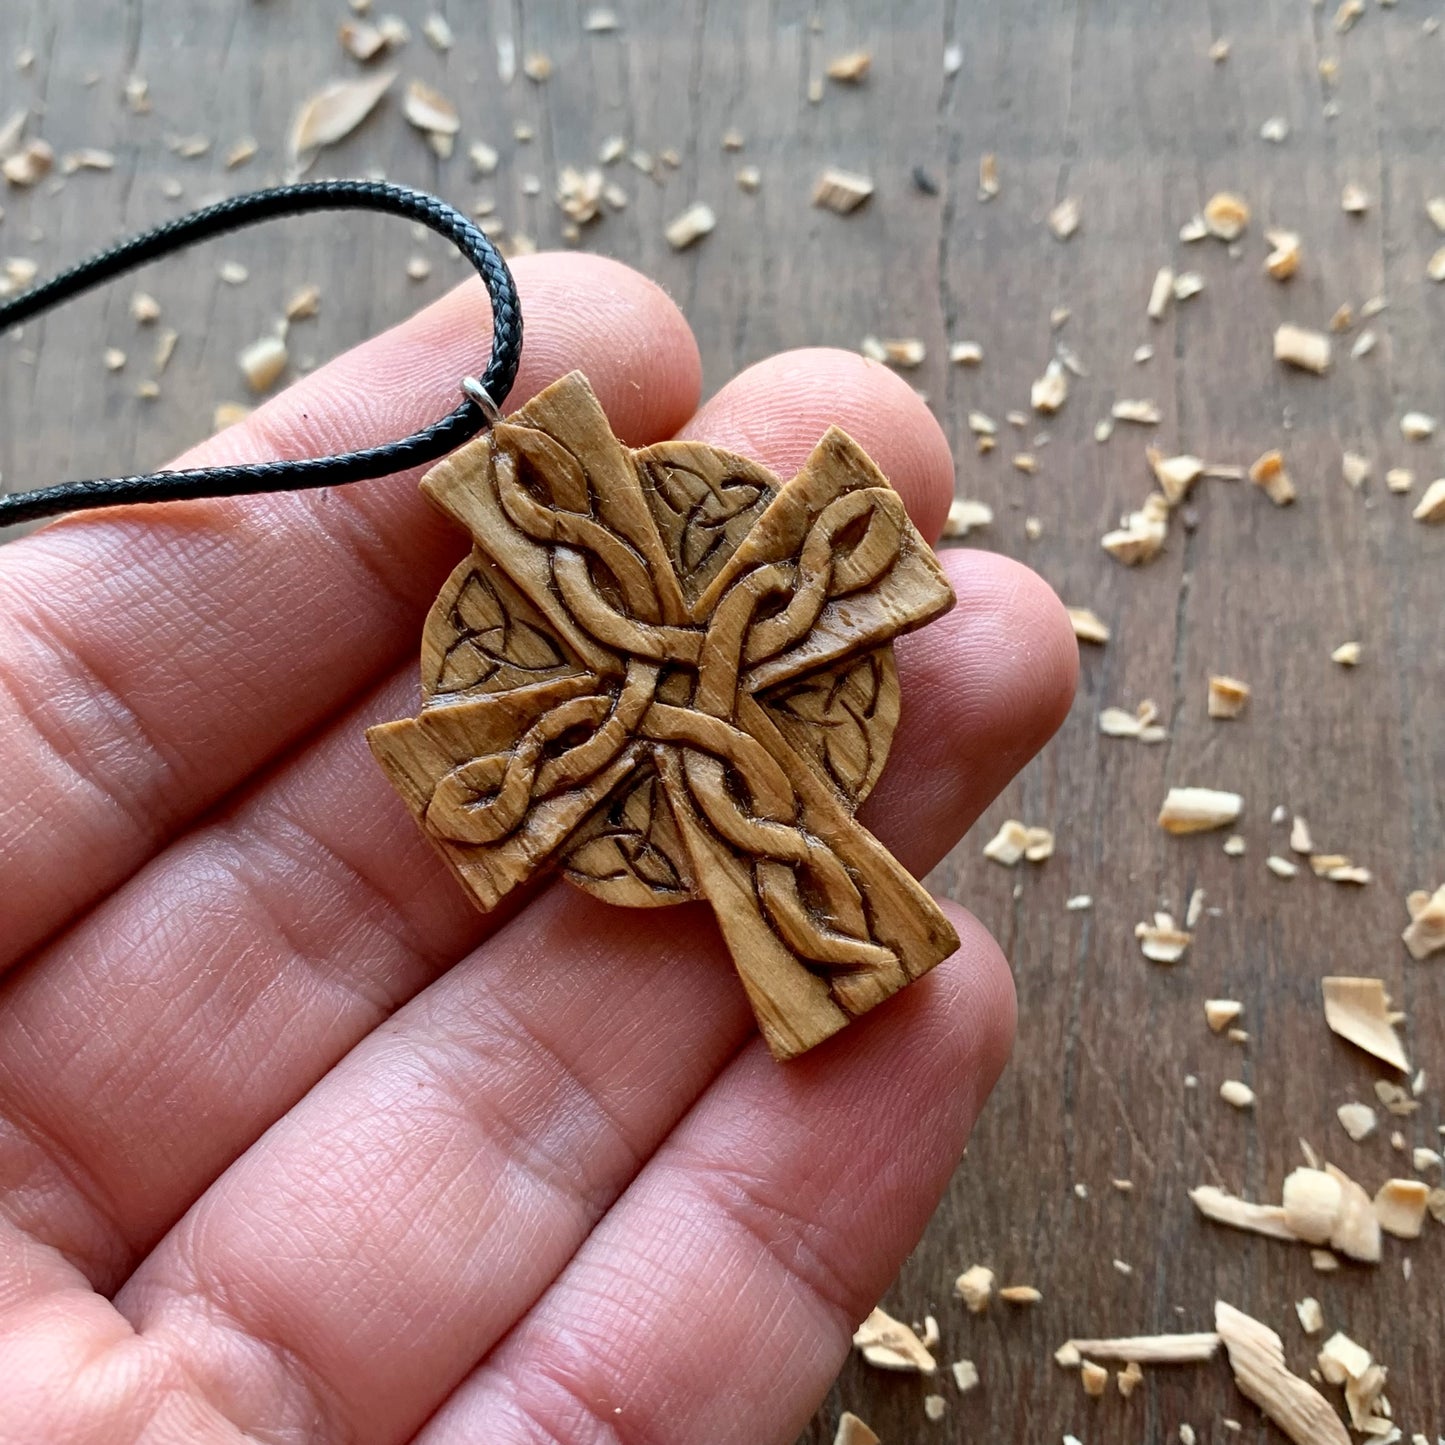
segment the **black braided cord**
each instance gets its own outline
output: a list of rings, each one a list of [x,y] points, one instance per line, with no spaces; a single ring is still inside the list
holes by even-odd
[[[0,306],[0,332],[169,253],[242,227],[311,211],[366,210],[399,216],[422,224],[454,244],[478,271],[489,293],[493,316],[492,353],[479,385],[493,406],[501,408],[515,381],[521,354],[522,320],[514,281],[504,261],[479,226],[433,195],[382,182],[344,179],[293,184],[244,194],[180,217],[92,257]],[[482,431],[491,422],[485,407],[469,394],[454,411],[420,431],[396,441],[339,455],[74,482],[0,498],[0,527],[87,508],[329,487],[385,476],[440,459]]]

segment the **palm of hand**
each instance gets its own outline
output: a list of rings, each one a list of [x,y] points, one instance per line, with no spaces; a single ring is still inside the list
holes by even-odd
[[[552,884],[506,915],[477,916],[403,813],[364,749],[363,726],[413,706],[416,630],[460,544],[404,477],[347,492],[190,505],[68,522],[0,551],[0,875],[0,1342],[0,1442],[217,1441],[790,1440],[836,1373],[850,1334],[921,1231],[1008,1049],[1013,1003],[1002,957],[974,919],[951,908],[963,948],[922,982],[799,1063],[769,1061],[708,914],[692,905],[658,916],[611,908]],[[786,476],[835,420],[876,457],[926,536],[935,536],[953,486],[948,446],[921,402],[894,376],[843,353],[793,353],[748,371],[697,412],[697,349],[681,317],[657,289],[612,262],[552,255],[518,265],[529,340],[515,402],[575,365],[589,373],[620,436],[638,446],[680,433],[746,454]],[[917,871],[933,865],[1058,723],[1072,690],[1074,644],[1053,595],[1025,570],[987,554],[948,555],[958,610],[899,647],[905,703],[893,759],[860,818]],[[210,461],[248,460],[398,436],[435,412],[475,361],[487,304],[467,287],[385,338],[341,359],[204,449]]]

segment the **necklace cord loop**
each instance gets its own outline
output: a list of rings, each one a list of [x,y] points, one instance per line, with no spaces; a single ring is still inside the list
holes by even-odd
[[[240,195],[173,220],[103,251],[0,306],[0,332],[154,260],[230,231],[271,220],[316,211],[368,210],[418,222],[451,242],[477,270],[491,299],[493,329],[490,361],[479,379],[464,389],[465,400],[450,413],[408,437],[372,447],[329,456],[71,482],[0,498],[0,527],[88,508],[331,487],[386,476],[436,461],[493,424],[514,383],[522,350],[522,319],[515,284],[503,258],[479,227],[450,205],[426,193],[376,180],[327,180],[276,187]]]

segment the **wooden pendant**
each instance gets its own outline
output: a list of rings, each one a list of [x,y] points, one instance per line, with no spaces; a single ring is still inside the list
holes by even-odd
[[[616,439],[584,376],[573,372],[427,474],[422,489],[472,534],[474,548],[446,583],[424,627],[421,716],[375,727],[367,734],[376,757],[448,864],[484,909],[549,867],[603,901],[647,908],[704,898],[713,908],[768,1045],[779,1059],[806,1051],[928,970],[957,947],[956,934],[927,892],[852,816],[883,770],[901,706],[891,639],[949,610],[955,598],[935,558],[878,468],[844,432],[832,428],[791,482],[711,447],[676,440],[633,452]]]

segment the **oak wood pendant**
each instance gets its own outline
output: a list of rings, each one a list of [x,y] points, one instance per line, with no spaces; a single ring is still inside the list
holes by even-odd
[[[573,372],[427,474],[422,489],[470,532],[475,547],[445,584],[423,631],[421,715],[371,729],[373,753],[443,856],[483,909],[547,868],[609,903],[650,908],[703,898],[712,906],[769,1047],[779,1059],[801,1054],[922,974],[957,948],[955,931],[920,885],[853,816],[885,764],[901,708],[891,640],[950,609],[955,599],[937,561],[878,468],[843,431],[831,429],[796,476],[785,484],[757,464],[709,447],[677,440],[633,452],[615,437],[584,376]]]

